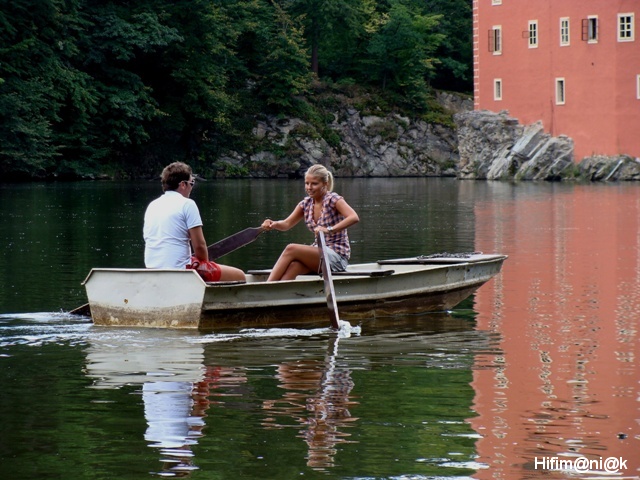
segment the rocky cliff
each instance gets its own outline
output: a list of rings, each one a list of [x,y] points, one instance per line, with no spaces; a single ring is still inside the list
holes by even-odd
[[[457,176],[458,144],[455,126],[433,123],[396,114],[389,115],[364,113],[349,105],[342,105],[334,111],[326,129],[320,132],[310,124],[296,118],[263,117],[257,120],[253,133],[257,148],[251,153],[234,152],[221,157],[215,165],[219,176],[286,177],[300,177],[311,164],[321,163],[332,168],[336,176],[349,177],[428,176]],[[451,94],[439,93],[438,100],[449,112],[464,111],[472,107],[471,99]]]
[[[517,180],[546,180],[550,181],[565,180],[607,181],[616,180],[640,180],[640,159],[625,155],[609,157],[603,156],[586,157],[577,164],[574,160],[572,139],[565,136],[554,137],[544,132],[541,122],[524,126],[505,112],[495,113],[484,111],[468,111],[457,113],[454,117],[457,127],[459,152],[458,177],[464,179]]]
[[[563,173],[573,166],[573,141],[567,137],[553,137],[545,133],[540,123],[522,127],[515,119],[508,117],[505,113],[495,114],[483,111],[459,113],[455,117],[458,130],[459,154],[459,164],[458,177],[465,179],[481,179],[500,180],[505,179],[528,180],[556,180],[562,178]]]
[[[332,168],[337,177],[455,176],[462,179],[517,180],[544,180],[551,181],[575,179],[596,180],[640,180],[640,159],[625,156],[615,157],[592,157],[575,164],[573,156],[573,141],[565,136],[554,137],[544,132],[541,123],[523,126],[505,112],[473,111],[470,98],[440,92],[436,100],[453,114],[455,125],[433,123],[396,114],[387,115],[364,113],[349,105],[338,106],[332,113],[332,119],[322,131],[297,118],[264,117],[257,120],[253,132],[255,147],[251,153],[233,152],[220,158],[214,166],[218,176],[285,177],[300,177],[310,165],[320,163]]]

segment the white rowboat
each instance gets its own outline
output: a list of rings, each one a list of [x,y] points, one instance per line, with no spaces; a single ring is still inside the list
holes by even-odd
[[[246,282],[205,283],[195,271],[187,270],[93,268],[84,282],[93,321],[95,325],[112,326],[178,328],[212,330],[295,325],[326,325],[328,316],[323,280],[319,275],[303,275],[292,281],[266,282],[269,271],[248,271]],[[397,313],[443,311],[451,309],[500,272],[505,255],[476,253],[465,255],[405,258],[350,265],[347,271],[332,276],[341,320],[352,321]]]

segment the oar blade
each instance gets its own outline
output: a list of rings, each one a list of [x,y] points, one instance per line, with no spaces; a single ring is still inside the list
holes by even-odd
[[[254,241],[264,230],[260,227],[250,227],[208,246],[208,252],[209,260],[213,261],[242,247]]]
[[[325,293],[331,326],[335,329],[339,329],[339,316],[336,297],[327,249],[325,238],[323,232],[318,232],[318,245],[320,252],[320,263],[324,284]]]

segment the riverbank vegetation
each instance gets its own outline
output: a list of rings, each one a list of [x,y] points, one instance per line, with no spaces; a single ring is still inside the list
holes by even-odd
[[[229,149],[240,151],[250,148],[250,132],[258,115],[297,116],[318,126],[328,122],[332,92],[349,95],[360,108],[386,112],[398,110],[438,121],[443,121],[432,97],[433,87],[465,92],[471,91],[471,0],[138,0],[134,1],[80,0],[0,0],[0,179],[75,178],[105,174],[112,177],[135,177],[156,173],[166,162],[183,158],[197,169]]]

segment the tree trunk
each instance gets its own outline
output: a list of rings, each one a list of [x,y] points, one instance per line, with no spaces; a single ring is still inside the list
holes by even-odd
[[[311,67],[312,71],[317,77],[319,71],[318,58],[319,30],[315,19],[312,26],[311,45]]]

